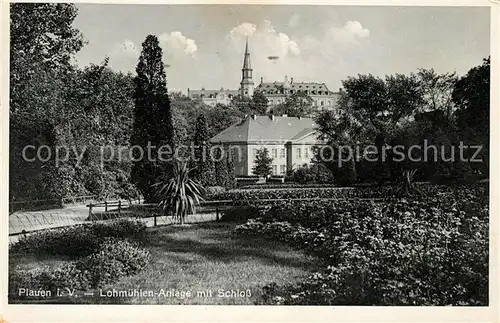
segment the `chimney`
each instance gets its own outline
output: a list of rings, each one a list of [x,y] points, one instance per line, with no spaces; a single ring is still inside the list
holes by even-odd
[[[250,117],[254,120],[256,119],[256,115],[254,114]]]
[[[293,84],[293,77],[291,77],[290,85],[291,84]]]
[[[263,77],[261,77],[261,85],[263,82]]]
[[[272,121],[274,121],[275,117],[273,114],[269,114],[271,115],[269,116]]]

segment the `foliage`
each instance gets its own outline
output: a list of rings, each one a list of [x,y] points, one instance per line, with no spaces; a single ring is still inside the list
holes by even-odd
[[[267,112],[269,102],[265,95],[262,92],[258,91],[254,92],[254,93],[250,102],[250,111],[252,114],[261,115],[265,115]]]
[[[295,92],[287,97],[284,103],[273,108],[273,114],[278,115],[286,114],[290,117],[308,117],[312,115],[315,110],[313,107],[313,100],[307,93],[303,92]]]
[[[226,106],[221,104],[217,104],[214,108],[210,109],[206,114],[207,121],[208,125],[208,129],[209,137],[211,138],[237,122],[238,122],[243,118],[245,114],[239,110],[232,106]]]
[[[429,70],[425,69],[419,69],[417,75],[423,94],[423,98],[424,102],[422,110],[425,111],[443,111],[447,119],[451,119],[454,106],[452,100],[452,95],[454,87],[458,79],[456,73],[450,73],[438,74],[432,69]]]
[[[215,178],[215,170],[212,159],[209,153],[210,149],[207,124],[204,114],[200,114],[197,119],[193,141],[194,149],[194,159],[192,162],[194,168],[192,173],[195,180],[199,182],[203,186],[213,185]]]
[[[252,173],[259,176],[264,177],[270,176],[272,173],[272,169],[271,165],[273,160],[269,155],[268,149],[264,147],[265,148],[258,149],[254,161],[254,166],[252,170]]]
[[[275,206],[263,214],[261,219],[253,220],[235,228],[241,234],[253,234],[271,236],[303,250],[319,258],[325,269],[316,273],[300,284],[279,286],[272,284],[265,286],[262,303],[272,305],[481,305],[488,305],[488,190],[483,186],[469,186],[453,187],[429,186],[429,199],[391,200],[369,206],[365,202],[324,205],[318,208],[315,202],[302,202],[303,206],[300,211],[294,201]]]
[[[274,184],[267,183],[265,184],[254,184],[242,186],[238,188],[239,190],[266,189],[273,189],[296,188],[331,188],[336,186],[330,183],[300,183],[289,181],[285,181],[284,183]]]
[[[105,239],[95,252],[79,259],[66,263],[62,266],[57,268],[42,267],[32,270],[11,269],[9,273],[9,299],[23,298],[19,294],[19,289],[22,288],[34,290],[40,290],[51,291],[52,296],[56,296],[56,291],[64,289],[89,290],[87,289],[102,287],[107,284],[115,282],[124,276],[134,275],[144,268],[150,262],[150,255],[147,250],[139,247],[138,245],[125,240]]]
[[[456,114],[457,118],[457,127],[464,141],[470,145],[477,145],[482,147],[482,151],[477,158],[481,158],[482,162],[471,165],[484,174],[489,174],[489,153],[490,97],[490,57],[483,60],[482,65],[477,66],[469,70],[467,74],[458,80],[453,91],[452,99],[457,108]],[[468,158],[472,157],[469,154]]]
[[[295,169],[287,176],[287,180],[302,184],[313,183],[333,183],[333,176],[330,170],[326,168],[324,164],[315,162],[311,165],[305,164]]]
[[[398,186],[395,192],[395,196],[400,197],[407,197],[410,195],[416,194],[418,195],[425,196],[425,193],[416,186],[414,182],[414,177],[417,170],[411,170],[405,169],[402,173]]]
[[[92,288],[101,287],[104,285],[117,281],[120,277],[133,275],[137,273],[148,264],[150,256],[148,251],[136,245],[124,240],[108,239],[102,243],[97,253],[92,254],[76,261],[76,268],[88,275],[88,280]]]
[[[70,69],[70,59],[84,46],[83,37],[79,30],[73,28],[72,24],[78,14],[75,4],[49,3],[11,3],[10,8],[10,66],[11,110],[15,111],[19,106],[15,106],[23,95],[23,90],[37,77],[39,71],[58,70],[65,70]]]
[[[162,50],[156,36],[148,35],[142,45],[142,51],[136,69],[134,100],[135,105],[133,133],[130,144],[142,147],[142,153],[136,150],[133,151],[135,160],[132,170],[132,178],[143,195],[146,201],[150,201],[154,196],[154,190],[152,186],[158,177],[165,176],[171,171],[169,162],[175,149],[176,141],[169,98],[166,85],[166,78],[162,56]],[[171,149],[162,150],[160,159],[160,150],[163,146]]]
[[[97,250],[104,239],[110,237],[120,239],[140,239],[144,235],[146,227],[144,223],[120,219],[103,223],[97,222],[35,232],[22,238],[17,242],[10,246],[9,252],[14,253],[32,253],[39,254],[60,255],[75,258],[86,256],[93,253]]]
[[[157,194],[159,201],[159,206],[162,207],[165,215],[172,213],[178,218],[180,224],[184,224],[184,220],[187,215],[195,213],[196,205],[202,201],[205,194],[205,189],[196,181],[190,178],[190,170],[187,165],[187,163],[175,162],[173,170],[173,176],[164,182],[160,182],[155,185],[157,189]]]

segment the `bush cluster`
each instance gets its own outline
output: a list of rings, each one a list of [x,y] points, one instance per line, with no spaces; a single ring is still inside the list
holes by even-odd
[[[10,245],[10,252],[35,253],[55,255],[61,255],[76,258],[83,257],[96,252],[105,238],[111,237],[119,239],[139,239],[145,234],[146,226],[143,222],[120,219],[112,221],[87,223],[68,227],[44,230],[36,232],[21,238],[17,243]]]
[[[479,186],[444,189],[435,185],[432,198],[417,200],[387,200],[381,203],[371,204],[363,202],[338,203],[334,201],[320,206],[315,202],[304,202],[299,206],[291,201],[267,208],[259,219],[253,219],[235,229],[241,234],[262,234],[288,243],[318,257],[323,265],[324,270],[314,274],[305,281],[297,285],[278,286],[273,284],[264,287],[263,304],[315,305],[488,305],[488,209],[487,188]]]
[[[57,268],[42,267],[31,270],[22,270],[13,267],[9,272],[9,297],[13,299],[19,298],[18,292],[20,288],[26,288],[34,290],[50,290],[54,296],[57,289],[70,288],[68,289],[86,290],[99,287],[116,281],[121,277],[136,274],[149,263],[150,255],[148,251],[140,247],[138,243],[133,241],[141,238],[145,232],[146,227],[144,223],[125,220],[118,220],[105,223],[93,223],[64,228],[41,231],[25,237],[10,247],[10,253],[36,253],[67,256],[74,259]]]
[[[239,189],[243,190],[248,189],[269,189],[292,188],[329,188],[336,187],[334,184],[310,183],[285,182],[281,184],[260,184],[246,185],[239,188]]]
[[[150,255],[148,251],[140,247],[135,243],[124,240],[118,240],[114,238],[107,238],[100,246],[97,252],[65,264],[58,268],[43,267],[31,270],[21,270],[17,269],[10,272],[9,283],[9,295],[12,299],[23,298],[18,295],[19,288],[25,288],[33,290],[50,290],[54,296],[58,288],[62,290],[66,288],[81,290],[87,290],[93,288],[98,288],[110,283],[116,282],[120,277],[136,274],[147,265],[150,259]]]

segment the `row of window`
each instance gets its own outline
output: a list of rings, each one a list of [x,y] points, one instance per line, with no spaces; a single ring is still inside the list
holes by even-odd
[[[309,95],[327,95],[330,93],[327,91],[321,91],[299,90],[289,90],[290,95],[291,94],[298,93],[305,93]],[[285,94],[285,90],[283,89],[278,89],[276,90],[267,90],[269,91],[264,90],[260,91],[264,94]]]
[[[277,171],[278,171],[277,166],[277,165],[272,165],[272,175],[284,175],[286,172],[286,166],[284,165],[279,165],[280,166],[279,170],[279,174]]]
[[[273,148],[272,150],[271,148],[271,156],[273,159],[277,159],[278,157],[278,150],[277,148]],[[286,150],[283,148],[280,149],[280,154],[279,158],[282,159],[286,157]],[[296,148],[296,154],[297,158],[302,158],[302,148]],[[304,148],[304,156],[305,158],[309,158],[309,148],[305,147],[307,148]],[[253,149],[253,157],[254,159],[257,155],[258,149]]]

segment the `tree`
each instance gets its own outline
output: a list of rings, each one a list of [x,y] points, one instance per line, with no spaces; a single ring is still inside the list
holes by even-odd
[[[194,214],[196,210],[196,205],[203,201],[203,197],[205,194],[205,188],[192,179],[190,177],[190,170],[186,163],[175,161],[173,169],[173,176],[165,182],[160,182],[155,185],[157,195],[160,202],[159,204],[163,209],[165,216],[169,216],[172,211],[182,225],[184,224],[185,218],[188,214]]]
[[[53,149],[57,143],[61,125],[70,113],[65,102],[67,84],[75,77],[75,69],[70,65],[71,58],[83,47],[83,39],[80,32],[72,26],[77,13],[76,7],[72,4],[12,3],[10,7],[10,136],[10,143],[10,199],[42,199],[61,198],[67,187],[65,179],[66,168],[56,168],[52,161],[45,163],[39,161],[29,162],[22,158],[22,150],[29,145],[39,146],[43,144]]]
[[[490,110],[490,58],[484,59],[482,65],[476,66],[469,70],[467,74],[458,80],[453,91],[452,99],[457,108],[456,114],[457,120],[457,128],[462,139],[470,144],[482,146],[481,155],[477,157],[482,159],[483,163],[475,163],[474,166],[484,174],[489,174],[489,140]]]
[[[421,112],[426,111],[434,111],[438,110],[443,111],[448,119],[451,119],[454,111],[454,105],[452,99],[452,95],[455,85],[458,80],[456,73],[448,73],[438,74],[432,69],[419,69],[417,75],[422,91],[424,103],[421,108]]]
[[[240,94],[237,95],[232,97],[231,102],[229,106],[237,110],[242,113],[247,114],[251,114],[252,112],[251,107],[251,103],[252,99],[251,98],[247,96],[243,96]]]
[[[226,106],[221,104],[217,104],[214,108],[211,109],[206,112],[206,116],[208,127],[208,137],[211,138],[225,129],[239,121],[244,117],[245,114],[231,106]]]
[[[72,25],[77,15],[77,10],[74,4],[52,3],[11,3],[10,8],[10,67],[11,111],[15,111],[20,106],[19,101],[28,82],[41,71],[54,70],[62,71],[72,69],[70,63],[71,59],[84,45],[83,37],[79,30],[75,29]]]
[[[253,174],[258,176],[265,177],[266,177],[272,174],[272,169],[271,165],[273,160],[269,155],[267,148],[262,148],[257,151],[257,152],[256,156],[254,160],[254,164],[255,164],[252,170]]]
[[[314,110],[313,107],[313,101],[311,97],[304,92],[295,92],[287,97],[284,103],[273,108],[274,114],[286,114],[291,117],[307,117],[312,115]]]
[[[260,115],[264,115],[267,113],[269,101],[268,100],[262,92],[258,91],[254,92],[254,93],[250,102],[250,109],[252,114]]]
[[[210,150],[208,132],[206,119],[204,114],[200,114],[197,119],[196,123],[195,132],[193,140],[194,150],[193,173],[193,177],[204,186],[213,186],[214,184],[215,178],[213,161],[209,154]]]
[[[132,178],[146,200],[150,200],[153,196],[152,186],[158,177],[168,176],[169,166],[168,160],[173,156],[162,156],[163,161],[158,159],[158,150],[162,147],[169,147],[171,152],[175,152],[175,135],[169,98],[166,85],[166,78],[162,56],[162,52],[157,37],[153,35],[148,35],[142,45],[142,51],[136,69],[134,100],[135,104],[133,133],[131,143],[132,145],[141,147],[143,154],[142,158],[139,150],[134,151],[134,165],[132,171]],[[146,151],[152,151],[146,158]],[[169,152],[168,149],[161,152]]]

